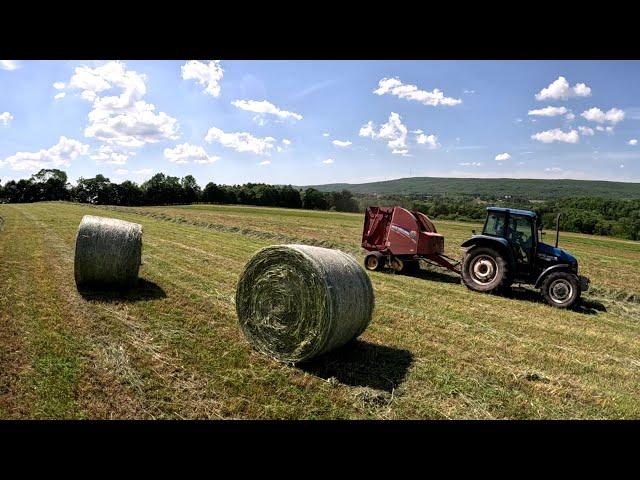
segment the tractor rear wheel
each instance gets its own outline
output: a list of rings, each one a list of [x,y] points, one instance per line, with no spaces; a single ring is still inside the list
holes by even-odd
[[[365,258],[364,265],[367,270],[376,271],[380,271],[384,267],[385,259],[383,255],[377,252],[368,254]]]
[[[541,288],[541,293],[546,303],[557,308],[569,308],[579,300],[581,293],[579,281],[576,275],[568,272],[555,272],[548,275],[543,281]]]
[[[462,266],[462,279],[464,284],[471,290],[486,293],[495,291],[508,285],[509,284],[508,265],[506,261],[499,252],[490,248],[481,247],[479,248],[474,248],[465,255]]]

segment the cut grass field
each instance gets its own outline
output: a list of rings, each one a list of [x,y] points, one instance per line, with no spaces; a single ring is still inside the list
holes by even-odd
[[[579,258],[581,271],[592,279],[592,290],[585,295],[583,305],[575,311],[559,311],[541,303],[532,291],[517,288],[508,298],[470,292],[446,271],[430,269],[413,276],[370,272],[377,300],[372,323],[359,340],[302,366],[293,367],[280,364],[253,352],[238,328],[234,305],[235,283],[245,263],[259,248],[276,243],[296,242],[339,248],[362,259],[360,244],[362,215],[234,206],[135,207],[97,207],[62,202],[0,206],[0,418],[572,418],[640,418],[640,243],[564,232],[559,243]],[[101,215],[141,223],[145,231],[140,286],[124,295],[77,293],[73,278],[73,251],[76,230],[83,214]],[[440,221],[436,226],[445,236],[447,255],[460,257],[459,244],[479,225]]]

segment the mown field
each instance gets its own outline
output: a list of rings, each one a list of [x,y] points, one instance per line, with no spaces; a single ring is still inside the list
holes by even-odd
[[[577,311],[560,311],[544,305],[530,290],[516,289],[507,298],[469,292],[454,275],[429,269],[415,276],[370,272],[377,298],[373,321],[359,340],[302,366],[285,366],[252,352],[237,326],[234,305],[235,284],[242,267],[255,251],[269,244],[298,242],[339,248],[362,259],[360,243],[362,215],[234,206],[138,207],[97,207],[57,202],[0,206],[0,418],[371,418],[640,418],[640,242],[566,233],[561,235],[561,246],[575,254],[593,287]],[[103,294],[79,295],[73,281],[73,254],[76,229],[83,214],[97,214],[141,223],[145,231],[140,287],[124,295]],[[459,245],[477,225],[440,221],[436,225],[445,236],[448,255],[461,256]]]

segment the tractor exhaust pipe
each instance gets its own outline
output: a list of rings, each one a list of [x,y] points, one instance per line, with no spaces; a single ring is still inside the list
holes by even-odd
[[[555,245],[556,249],[558,247],[559,239],[559,230],[561,213],[558,213],[557,217],[556,218],[556,240]]]

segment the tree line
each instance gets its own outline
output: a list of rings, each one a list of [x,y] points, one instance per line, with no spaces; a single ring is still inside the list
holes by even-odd
[[[56,169],[42,169],[28,179],[13,180],[0,187],[0,203],[20,203],[63,200],[100,205],[136,206],[203,203],[215,203],[236,204],[356,212],[360,209],[358,202],[349,191],[333,192],[321,192],[313,188],[297,189],[290,185],[280,186],[257,183],[249,183],[241,185],[223,185],[210,182],[202,189],[191,174],[181,178],[158,173],[140,185],[127,180],[120,183],[111,182],[109,178],[99,174],[92,178],[80,178],[74,186],[70,185],[67,175],[64,171]]]
[[[128,180],[118,184],[101,175],[90,178],[80,178],[75,186],[70,186],[66,172],[56,169],[44,169],[28,178],[0,185],[0,203],[16,203],[57,200],[63,200],[102,205],[136,206],[203,203],[236,204],[350,212],[360,212],[370,205],[399,205],[412,210],[418,210],[435,219],[481,222],[485,219],[487,205],[535,210],[543,229],[554,229],[556,213],[563,212],[561,227],[564,231],[612,236],[640,241],[640,200],[624,200],[586,197],[549,199],[544,201],[532,201],[524,197],[503,196],[437,195],[396,195],[378,196],[362,194],[356,197],[348,190],[337,192],[322,192],[313,188],[299,189],[290,185],[280,186],[257,183],[238,185],[223,185],[210,182],[202,189],[191,174],[181,178],[158,173],[140,185]]]

